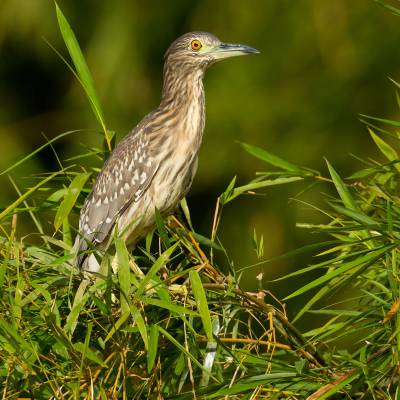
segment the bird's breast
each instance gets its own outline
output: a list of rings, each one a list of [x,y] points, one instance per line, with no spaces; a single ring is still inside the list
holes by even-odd
[[[126,231],[128,241],[134,242],[155,225],[154,208],[158,209],[163,215],[168,215],[176,208],[180,201],[187,193],[191,186],[197,167],[197,159],[202,139],[205,122],[204,92],[201,80],[189,90],[179,97],[186,100],[175,104],[171,101],[166,108],[161,107],[157,112],[157,129],[149,129],[148,133],[151,137],[150,142],[149,154],[151,154],[152,160],[157,166],[157,170],[147,190],[138,202],[134,202],[125,212],[123,225],[130,221],[140,220],[140,223],[131,224],[131,228]],[[141,230],[137,230],[137,225],[141,225]]]
[[[204,108],[204,100],[197,97],[197,101],[190,102],[180,111],[184,114],[177,118],[179,122],[174,126],[169,128],[168,141],[167,147],[170,151],[163,153],[159,164],[160,166],[155,178],[153,187],[154,189],[155,201],[159,209],[166,213],[174,209],[179,202],[186,194],[190,187],[197,168],[197,159],[203,135],[205,117]]]

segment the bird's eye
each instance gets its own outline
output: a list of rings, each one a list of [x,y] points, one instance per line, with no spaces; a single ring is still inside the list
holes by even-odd
[[[197,51],[201,49],[202,45],[200,41],[198,40],[194,40],[191,42],[191,46],[192,50]]]

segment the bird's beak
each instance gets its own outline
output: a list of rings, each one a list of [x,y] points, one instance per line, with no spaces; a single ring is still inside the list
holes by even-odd
[[[222,43],[216,47],[210,52],[212,56],[216,59],[221,59],[228,58],[236,56],[251,54],[256,54],[261,53],[257,49],[250,47],[246,45],[226,43]]]

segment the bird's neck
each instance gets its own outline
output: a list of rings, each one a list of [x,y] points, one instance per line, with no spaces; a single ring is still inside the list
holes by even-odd
[[[164,74],[164,83],[161,103],[159,108],[159,112],[168,116],[168,124],[175,127],[171,132],[170,138],[178,143],[182,151],[189,150],[197,154],[201,144],[205,123],[205,102],[203,82],[204,71],[196,69],[184,69],[177,66],[173,69],[173,65],[165,67]]]
[[[175,109],[177,111],[186,109],[188,107],[198,104],[202,109],[204,106],[204,92],[203,81],[204,71],[200,69],[186,68],[188,69],[182,68],[178,65],[170,64],[166,64],[164,71],[164,76],[162,96],[161,105],[160,103],[161,108]]]

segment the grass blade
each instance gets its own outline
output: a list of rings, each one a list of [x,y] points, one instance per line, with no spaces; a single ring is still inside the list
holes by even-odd
[[[158,347],[158,341],[159,331],[157,325],[153,324],[150,329],[149,340],[147,356],[147,370],[149,374],[153,368],[157,353]]]
[[[121,294],[120,295],[121,309],[121,313],[124,314],[129,308],[129,294],[131,285],[130,278],[129,256],[125,243],[121,238],[116,238],[115,243],[118,260],[118,279],[120,287]]]
[[[203,325],[207,338],[209,342],[214,342],[212,330],[212,323],[207,301],[206,295],[202,284],[200,276],[196,270],[189,271],[189,278],[191,283],[192,289],[197,305],[198,310],[203,323]]]
[[[328,160],[325,160],[327,164],[328,168],[334,184],[341,199],[342,199],[343,203],[347,208],[355,210],[359,210],[358,209],[357,205],[352,197],[350,192],[343,181],[335,170],[329,162]]]
[[[372,251],[362,257],[356,258],[355,260],[342,264],[341,266],[314,280],[297,290],[288,296],[283,299],[287,300],[300,295],[310,290],[315,287],[325,283],[335,277],[345,273],[356,267],[368,262],[374,259],[375,260],[381,257],[388,250],[388,246],[385,246],[377,250]]]
[[[140,284],[135,294],[135,297],[138,298],[144,293],[148,284],[159,270],[168,260],[170,256],[176,248],[178,246],[179,242],[177,242],[172,246],[162,253],[161,255],[156,261],[153,265],[140,283]]]
[[[111,140],[109,137],[99,99],[96,93],[90,72],[75,35],[68,22],[57,3],[55,3],[56,7],[56,11],[59,27],[64,41],[75,67],[81,83],[90,102],[94,113],[104,132],[109,149],[111,151]]]
[[[303,174],[306,172],[301,168],[277,156],[272,154],[264,149],[262,149],[256,146],[241,142],[240,144],[247,152],[260,159],[272,165],[287,171]]]
[[[91,173],[82,173],[75,176],[67,190],[65,196],[58,209],[55,218],[54,225],[57,232],[68,216],[74,206],[77,199],[81,191],[89,177]]]
[[[386,158],[390,161],[399,161],[399,157],[395,149],[394,149],[387,143],[381,138],[377,135],[368,127],[369,128],[367,128],[372,138],[379,149]],[[398,172],[399,170],[400,172],[400,167],[399,163],[395,163],[394,165]]]
[[[20,204],[33,193],[42,186],[46,183],[53,179],[56,176],[64,172],[65,172],[66,168],[62,171],[58,171],[52,174],[33,187],[28,190],[15,201],[0,213],[0,220],[2,219],[10,213]]]

